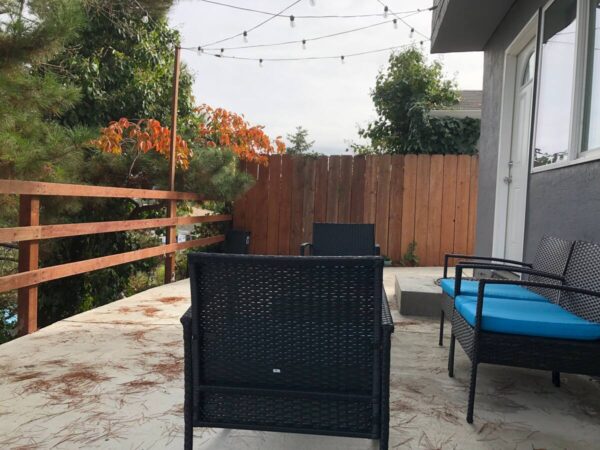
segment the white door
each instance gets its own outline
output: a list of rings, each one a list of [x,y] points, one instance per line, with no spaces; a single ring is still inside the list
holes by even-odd
[[[508,184],[508,196],[504,258],[522,260],[524,240],[527,178],[529,170],[529,153],[531,130],[534,76],[535,72],[535,38],[525,47],[517,57],[517,63],[513,120],[508,175],[504,178],[503,182]]]

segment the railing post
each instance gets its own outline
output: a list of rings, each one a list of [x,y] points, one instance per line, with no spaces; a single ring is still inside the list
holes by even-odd
[[[30,286],[18,289],[18,320],[17,327],[18,335],[22,335],[29,334],[37,330],[38,286]],[[20,273],[38,269],[39,241],[35,240],[19,242],[19,254],[18,269]],[[38,196],[22,195],[20,197],[19,226],[35,226],[39,225],[39,210],[40,202]]]
[[[168,253],[165,258],[165,284],[173,282],[175,279],[175,253]],[[166,239],[166,244],[176,243],[177,239],[176,226],[169,226],[166,231],[167,232]],[[173,218],[177,216],[177,200],[169,200],[167,208],[168,216],[169,218]]]

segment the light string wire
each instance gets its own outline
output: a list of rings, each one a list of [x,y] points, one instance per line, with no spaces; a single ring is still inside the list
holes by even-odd
[[[413,32],[418,34],[424,38],[426,40],[430,40],[429,36],[423,33],[416,29],[410,24],[407,22],[395,12],[390,9],[388,5],[387,5],[381,0],[376,0],[377,2],[383,6],[385,10],[395,17],[406,26]]]
[[[240,36],[246,36],[249,32],[253,31],[269,22],[282,14],[303,0],[296,0],[277,13],[271,16],[263,21],[252,27],[236,34],[219,40],[201,45],[201,47],[207,47],[218,44],[222,43]]]
[[[374,14],[339,15],[293,15],[297,19],[352,19],[357,18],[380,17],[384,16],[384,13],[376,13]],[[206,3],[211,4],[234,9],[239,10],[277,17],[280,17],[288,19],[292,16],[289,15],[281,14],[234,5],[224,3],[212,0],[198,0]],[[420,9],[398,12],[396,14],[409,14],[432,10],[436,9],[438,6],[432,6],[425,9]]]
[[[189,50],[214,51],[237,50],[281,46],[295,44],[305,44],[309,42],[340,36],[377,27],[387,24],[394,23],[397,19],[388,20],[365,26],[320,36],[309,38],[272,43],[259,44],[242,46],[226,47],[219,48],[217,47],[210,47],[206,48],[202,47],[183,47],[184,49]],[[410,17],[421,12],[420,10],[419,12],[408,13],[404,18]]]
[[[298,57],[267,58],[248,57],[229,55],[223,55],[219,53],[214,53],[206,52],[205,55],[212,56],[223,59],[242,60],[246,61],[271,62],[297,61],[310,60],[323,60],[340,59],[343,61],[348,58],[362,56],[370,54],[385,52],[413,46],[412,42],[411,44],[405,44],[384,48],[352,53],[340,55],[316,56]],[[183,50],[190,50],[188,47]]]

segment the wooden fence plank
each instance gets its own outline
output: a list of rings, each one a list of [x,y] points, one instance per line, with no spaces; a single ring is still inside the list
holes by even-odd
[[[98,186],[58,183],[54,183],[14,180],[5,180],[0,180],[0,194],[30,195],[37,196],[57,196],[80,197],[126,198],[162,199],[163,200],[186,200],[199,201],[208,200],[205,196],[195,193],[191,193],[168,191],[145,189],[126,188]]]
[[[327,156],[321,156],[317,158],[316,165],[315,187],[314,202],[314,222],[325,222],[327,218],[327,197],[328,175],[328,164],[329,160]]]
[[[388,256],[396,263],[401,261],[402,257],[402,249],[401,245],[402,229],[403,197],[404,161],[404,156],[400,155],[392,155],[391,160],[390,191],[390,206],[388,232]]]
[[[427,230],[427,239],[425,265],[430,266],[434,266],[439,265],[440,255],[442,208],[444,161],[443,155],[431,155],[429,195],[429,212]]]
[[[290,254],[291,219],[292,192],[293,170],[293,161],[291,155],[282,155],[282,172],[280,198],[279,228],[278,239],[278,254],[283,255]]]
[[[303,213],[302,217],[303,221],[302,230],[302,242],[312,242],[312,234],[314,219],[314,202],[316,175],[316,160],[312,158],[306,158],[303,176],[304,185],[303,188]]]
[[[281,155],[271,155],[269,158],[269,164],[268,168],[269,172],[268,191],[268,214],[267,235],[266,254],[274,255],[278,254],[279,226],[280,193],[281,185]]]
[[[255,250],[255,212],[257,193],[258,164],[253,162],[248,162],[246,166],[246,171],[254,180],[254,184],[246,193],[246,199],[245,201],[247,209],[246,216],[246,228],[251,234],[249,251],[254,254]]]
[[[391,155],[383,155],[377,159],[377,172],[378,176],[376,205],[376,241],[380,246],[382,255],[388,255],[388,233],[390,205],[390,201],[389,197],[390,191],[391,163]]]
[[[371,155],[366,157],[365,178],[364,210],[364,223],[369,223],[374,224],[376,219],[377,195],[377,165],[376,163],[377,157]]]
[[[14,227],[15,228],[0,228],[0,243],[5,243],[34,240],[40,240],[69,237],[93,234],[97,234],[166,227],[168,226],[227,221],[231,220],[233,216],[227,215],[207,215],[205,216],[181,216],[172,218],[147,219],[116,221],[96,222],[69,224]]]
[[[326,220],[327,222],[336,223],[338,218],[339,198],[339,190],[341,166],[341,156],[331,156],[329,159],[329,170],[327,192],[327,207]]]
[[[364,156],[355,156],[353,159],[352,180],[351,185],[351,200],[350,223],[362,223],[364,215],[364,200],[366,160]]]
[[[219,235],[211,237],[178,243],[157,246],[133,251],[54,266],[44,268],[26,272],[0,277],[0,292],[6,292],[15,289],[31,286],[58,279],[128,263],[140,260],[163,255],[188,248],[197,248],[210,245],[224,241],[224,235]]]
[[[466,253],[468,240],[468,218],[470,186],[470,163],[471,157],[467,155],[458,155],[457,172],[456,198],[455,217],[455,225],[454,248],[454,252],[459,253]]]
[[[416,196],[415,207],[415,230],[416,254],[419,260],[420,265],[427,265],[426,254],[427,256],[427,238],[429,210],[429,197],[430,169],[431,155],[418,155],[417,162]]]
[[[441,232],[440,251],[440,259],[438,264],[442,265],[444,262],[444,255],[454,251],[454,239],[455,221],[457,166],[458,159],[456,155],[444,155],[444,165],[442,203]],[[457,261],[449,261],[453,264]]]
[[[254,223],[253,221],[254,234],[255,252],[258,254],[266,254],[267,250],[268,218],[269,209],[268,206],[268,198],[269,194],[268,190],[269,176],[269,167],[264,165],[259,165],[259,174],[256,186],[256,202],[254,212]]]
[[[304,182],[304,168],[306,161],[306,159],[302,157],[294,157],[292,167],[293,167],[292,182],[291,222],[290,247],[290,255],[295,255],[299,254],[299,247],[302,242],[303,212],[303,204],[304,194],[303,190]]]
[[[417,155],[410,154],[404,156],[404,173],[403,196],[402,228],[401,247],[402,258],[406,253],[410,244],[415,240],[415,209],[416,193],[417,171]]]
[[[470,255],[475,253],[476,231],[478,191],[478,156],[471,157],[471,161],[470,175],[471,173],[470,184],[469,209],[468,220],[468,234],[467,251]]]
[[[352,173],[352,163],[353,157],[350,155],[345,155],[340,157],[341,161],[340,166],[340,177],[338,193],[338,216],[337,221],[340,223],[350,223],[351,201]]]

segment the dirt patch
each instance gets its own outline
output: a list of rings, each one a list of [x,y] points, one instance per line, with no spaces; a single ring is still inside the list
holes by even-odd
[[[173,304],[181,302],[187,300],[187,298],[185,297],[165,297],[158,300],[159,301],[164,304]]]
[[[143,307],[142,310],[143,314],[147,316],[148,317],[155,317],[161,310],[155,307]]]
[[[133,380],[129,382],[123,383],[120,385],[124,387],[124,391],[128,394],[144,392],[161,384],[160,382],[154,380],[142,379],[137,380]]]
[[[163,376],[166,381],[173,381],[179,379],[183,375],[184,365],[183,359],[179,358],[167,361],[163,361],[158,363],[151,366],[151,374],[159,374]]]

